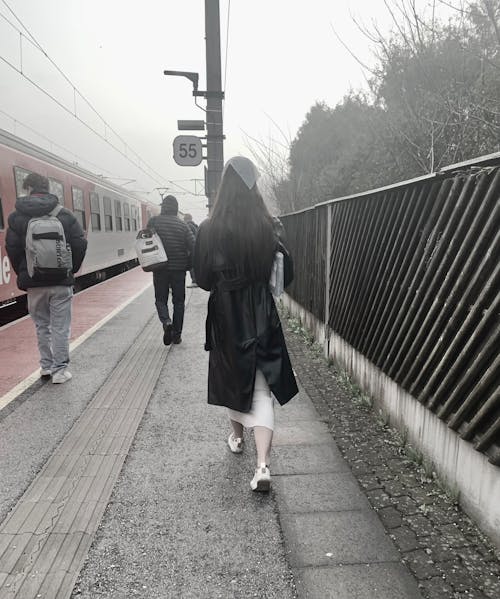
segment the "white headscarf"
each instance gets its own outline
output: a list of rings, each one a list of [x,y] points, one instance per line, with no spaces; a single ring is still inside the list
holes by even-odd
[[[253,162],[247,158],[242,156],[235,156],[228,160],[225,165],[222,175],[224,177],[228,167],[231,166],[249,189],[252,189],[260,176],[260,174]]]

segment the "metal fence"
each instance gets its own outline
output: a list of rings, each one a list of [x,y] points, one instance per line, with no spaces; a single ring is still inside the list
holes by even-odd
[[[294,259],[294,279],[287,292],[306,309],[313,314],[320,320],[325,321],[325,303],[326,265],[327,259],[325,250],[327,235],[327,206],[320,207],[316,209],[303,211],[289,215],[282,219],[286,230],[286,241]]]
[[[439,173],[386,188],[325,203],[301,212],[283,216],[282,220],[295,264],[296,279],[287,291],[291,297],[323,322],[327,321],[330,328],[445,422],[463,438],[470,441],[496,465],[500,465],[500,362],[499,353],[500,329],[499,308],[500,154],[477,161],[451,167]]]

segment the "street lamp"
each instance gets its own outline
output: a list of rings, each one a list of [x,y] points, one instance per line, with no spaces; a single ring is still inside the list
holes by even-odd
[[[176,76],[180,76],[188,78],[193,84],[193,96],[198,89],[198,83],[199,77],[198,73],[193,72],[179,71],[168,70],[164,70],[164,75]]]

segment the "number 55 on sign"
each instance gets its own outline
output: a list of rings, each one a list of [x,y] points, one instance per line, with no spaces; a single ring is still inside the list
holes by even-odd
[[[203,158],[202,155],[202,147],[201,140],[195,136],[177,136],[173,142],[173,156],[176,163],[181,166],[196,166],[200,164]]]

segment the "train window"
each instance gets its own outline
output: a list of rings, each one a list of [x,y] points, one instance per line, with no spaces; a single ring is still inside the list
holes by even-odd
[[[112,206],[111,199],[107,197],[103,197],[104,211],[104,217],[105,231],[113,231],[113,225]]]
[[[3,212],[2,201],[0,197],[0,229],[4,229],[5,227],[4,220],[4,216]]]
[[[121,204],[119,200],[115,200],[114,202],[115,206],[116,228],[117,231],[121,231],[123,230],[123,226],[122,211]]]
[[[73,210],[74,214],[77,220],[85,231],[86,228],[86,222],[84,202],[83,190],[72,186]]]
[[[137,212],[137,208],[136,206],[132,206],[131,208],[132,220],[132,229],[135,231],[139,230],[138,229]]]
[[[28,195],[27,190],[23,190],[23,186],[24,178],[32,172],[27,170],[20,167],[14,167],[15,182],[16,188],[16,197],[22,197]]]
[[[124,219],[125,231],[130,231],[130,209],[129,204],[125,203],[124,202],[123,207]]]
[[[91,223],[92,231],[101,231],[101,223],[100,202],[99,195],[95,192],[90,192],[90,201],[91,219]]]
[[[64,189],[63,185],[60,181],[50,178],[49,179],[49,192],[57,196],[59,203],[64,207]]]

